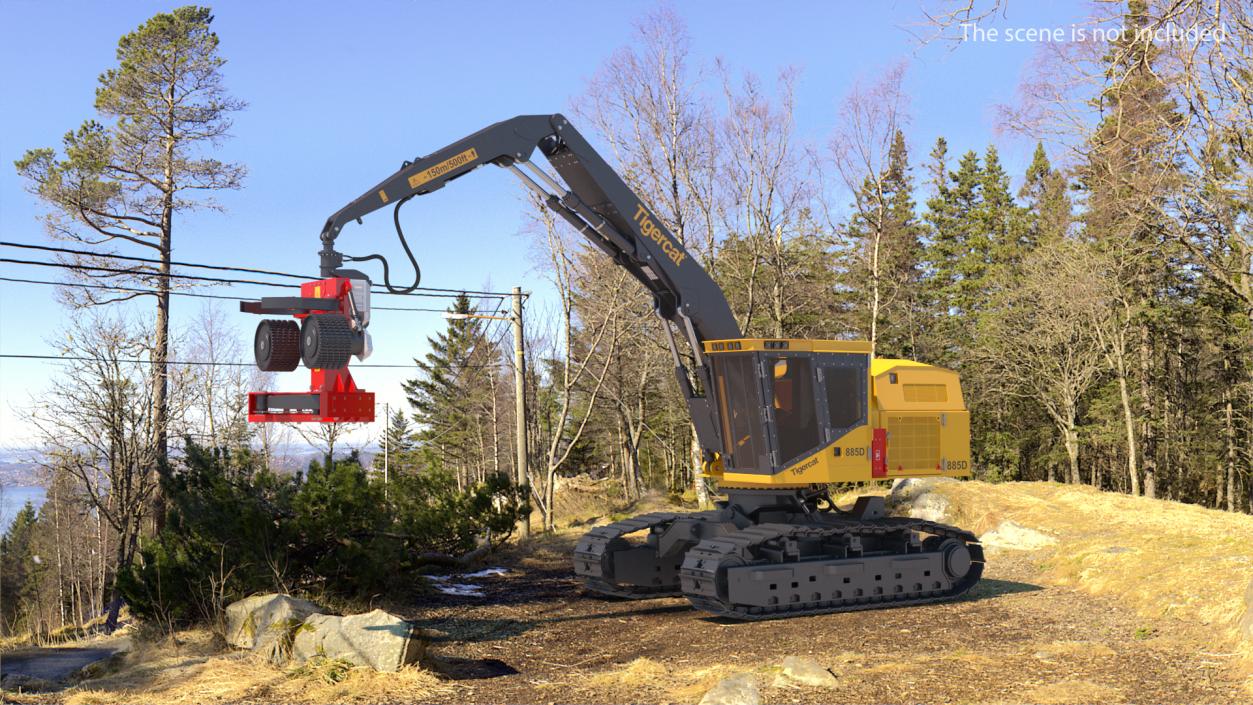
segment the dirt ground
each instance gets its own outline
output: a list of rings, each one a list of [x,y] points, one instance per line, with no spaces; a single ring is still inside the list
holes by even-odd
[[[274,667],[245,652],[228,652],[209,632],[180,635],[182,646],[140,643],[121,669],[42,695],[6,693],[0,700],[41,705],[91,705],[162,702],[199,703],[695,703],[722,678],[749,673],[767,703],[1250,703],[1249,652],[1233,653],[1233,626],[1243,612],[1242,598],[1253,556],[1253,518],[1168,503],[1037,483],[952,483],[943,489],[956,512],[951,522],[984,534],[1008,518],[1038,528],[1055,539],[1051,547],[1028,550],[989,548],[985,577],[970,595],[953,603],[748,623],[725,621],[694,610],[682,598],[624,601],[586,595],[572,573],[569,559],[575,540],[593,524],[619,518],[599,516],[607,502],[592,488],[568,491],[561,516],[580,524],[492,555],[490,565],[508,568],[504,575],[448,576],[441,585],[470,584],[482,590],[477,596],[432,595],[417,601],[373,604],[417,622],[431,637],[423,666],[389,674],[325,664],[319,668]],[[812,659],[836,676],[831,687],[798,687],[777,676],[789,655]],[[622,512],[632,514],[662,508],[643,504]]]
[[[984,579],[969,597],[951,604],[848,613],[753,623],[734,623],[702,615],[681,599],[622,601],[584,595],[569,569],[568,556],[576,531],[551,538],[527,555],[513,556],[510,574],[477,580],[485,588],[483,597],[441,597],[404,615],[435,631],[430,654],[453,688],[425,699],[446,703],[694,702],[723,676],[738,672],[756,673],[766,702],[1087,703],[1247,703],[1232,653],[1224,653],[1208,630],[1173,618],[1148,619],[1135,615],[1114,601],[1044,584],[1031,553],[992,550]],[[811,657],[838,676],[836,689],[816,689],[772,685],[780,662],[788,655]]]

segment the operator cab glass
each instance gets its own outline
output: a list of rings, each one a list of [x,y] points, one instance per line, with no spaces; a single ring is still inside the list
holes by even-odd
[[[724,353],[711,356],[723,444],[723,462],[728,470],[745,473],[773,474],[819,451],[868,421],[868,387],[869,355],[864,353],[781,351]]]
[[[756,354],[738,354],[719,357],[714,362],[714,371],[722,428],[724,462],[727,467],[753,472],[757,468],[769,467],[768,451],[761,414],[762,406],[758,376],[756,372]]]

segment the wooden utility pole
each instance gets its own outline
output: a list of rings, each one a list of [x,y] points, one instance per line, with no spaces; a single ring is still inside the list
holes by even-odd
[[[521,288],[515,286],[512,290],[513,308],[511,319],[514,341],[515,412],[516,450],[516,483],[522,489],[528,487],[528,457],[525,404],[525,369],[523,335],[523,298]],[[519,530],[521,538],[528,538],[530,534],[530,512],[519,521]]]
[[[385,499],[387,495],[387,486],[389,479],[389,438],[390,416],[390,404],[385,402],[383,443],[384,459],[384,486]]]

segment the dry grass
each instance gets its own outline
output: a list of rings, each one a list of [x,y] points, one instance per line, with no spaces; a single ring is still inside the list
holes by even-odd
[[[1116,688],[1085,681],[1068,680],[1037,686],[1022,693],[1022,701],[1044,705],[1071,703],[1115,703],[1124,701],[1122,692]]]
[[[161,702],[168,703],[363,703],[421,702],[449,687],[432,674],[415,666],[395,673],[381,673],[339,662],[330,661],[285,668],[276,667],[248,653],[222,653],[220,641],[208,631],[180,632],[177,642],[140,643],[116,671],[65,692],[62,702],[68,705],[95,705]]]
[[[1058,546],[1042,551],[1044,576],[1054,583],[1068,585],[1093,594],[1114,595],[1143,616],[1173,616],[1215,627],[1225,638],[1234,639],[1245,608],[1243,596],[1253,570],[1253,516],[1223,512],[1190,505],[1105,492],[1091,488],[1042,483],[989,484],[977,482],[940,483],[936,489],[951,500],[955,509],[954,522],[981,535],[1008,519],[1059,538]]]
[[[644,693],[659,695],[661,700],[669,702],[696,702],[721,679],[736,671],[733,666],[723,665],[696,668],[686,667],[680,664],[665,664],[643,657],[591,675],[587,680],[588,685],[601,692],[623,692],[634,693],[639,700],[658,700],[657,696],[645,698]]]
[[[1238,626],[1247,608],[1244,597],[1253,575],[1253,517],[1174,502],[1100,491],[1091,487],[1031,482],[992,484],[973,482],[938,483],[935,490],[951,501],[950,522],[982,534],[1009,520],[1057,537],[1058,545],[1038,551],[1042,580],[1093,594],[1112,596],[1138,614],[1151,618],[1171,617],[1207,627],[1213,636],[1212,647],[1217,651],[1233,650],[1242,657],[1236,668],[1246,679],[1246,688],[1253,695],[1253,643],[1241,639]],[[1101,694],[1093,693],[1092,701],[1105,700]],[[1041,692],[1038,699],[1047,703],[1048,693]]]

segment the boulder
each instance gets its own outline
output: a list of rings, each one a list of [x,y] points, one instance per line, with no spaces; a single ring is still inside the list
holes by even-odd
[[[1057,544],[1056,538],[1010,521],[1004,521],[992,530],[983,534],[979,539],[984,546],[1020,550],[1034,550]]]
[[[344,660],[359,666],[367,666],[379,671],[391,672],[419,660],[423,654],[425,645],[419,629],[413,624],[382,610],[375,610],[367,613],[343,617],[317,614],[310,616],[298,629],[292,646],[292,658],[302,662],[317,657]]]
[[[1245,640],[1253,642],[1253,580],[1251,580],[1245,591],[1244,600],[1246,611],[1240,623],[1240,634]]]
[[[760,705],[761,699],[755,678],[751,673],[741,673],[724,678],[708,691],[700,701],[700,705]]]
[[[308,601],[280,594],[267,594],[249,597],[231,604],[226,609],[226,640],[233,647],[252,650],[279,664],[287,658],[295,632],[306,618],[324,611],[317,605]]]
[[[836,686],[838,682],[835,675],[829,670],[813,659],[795,656],[787,656],[781,664],[781,671],[774,685],[787,685],[792,684],[813,687],[831,688]]]
[[[948,499],[932,490],[939,484],[958,481],[952,478],[937,477],[933,478],[905,478],[896,480],[886,500],[889,509],[898,514],[905,514],[911,517],[941,523],[948,521],[951,505]]]

